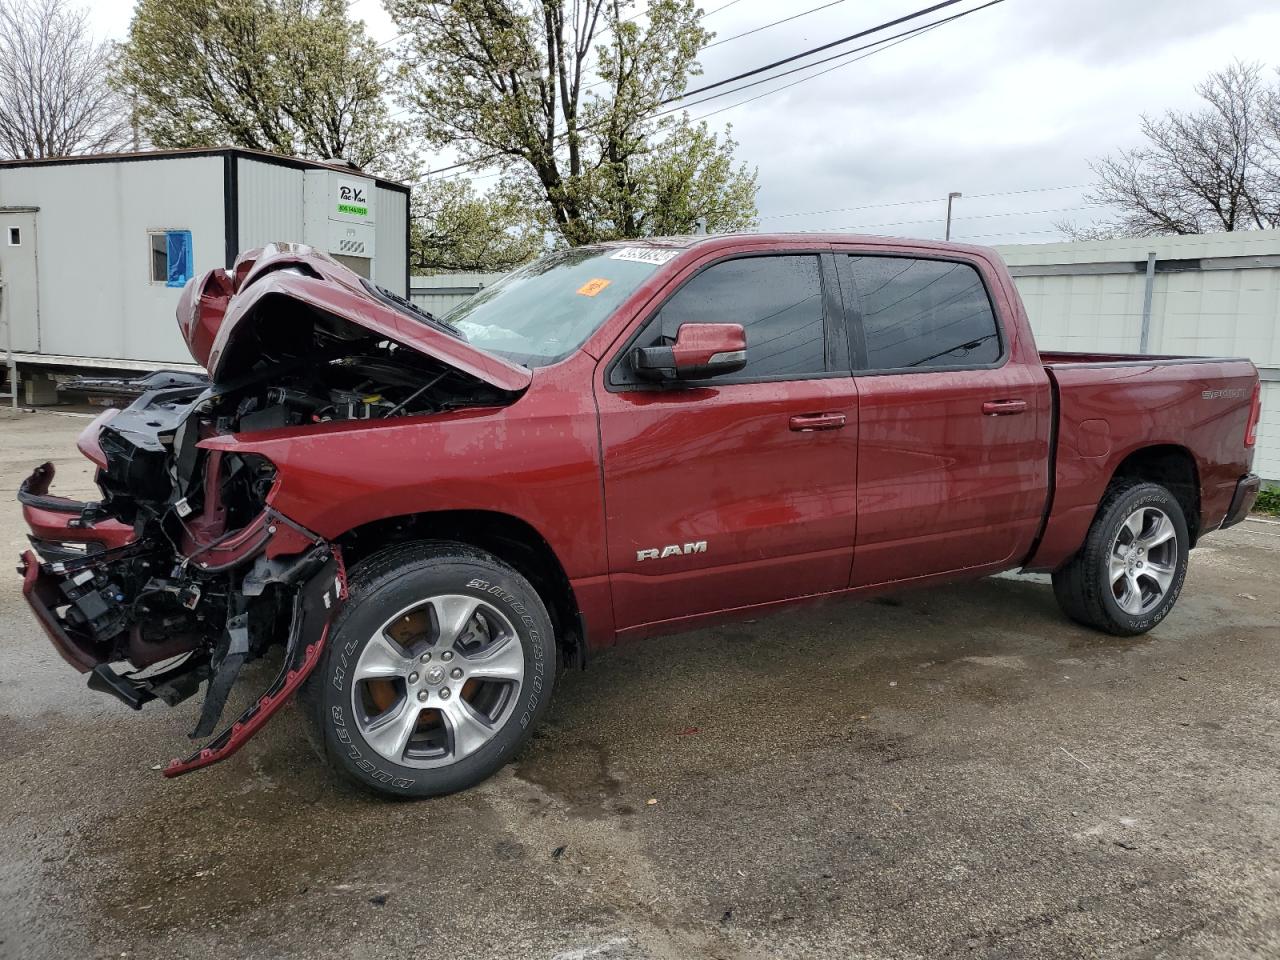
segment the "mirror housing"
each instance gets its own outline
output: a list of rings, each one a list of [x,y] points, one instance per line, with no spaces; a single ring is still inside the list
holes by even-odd
[[[703,379],[742,370],[747,362],[745,330],[741,324],[727,323],[684,323],[678,329],[675,343],[669,346],[639,347],[631,352],[631,365],[637,376],[650,381],[678,381]]]

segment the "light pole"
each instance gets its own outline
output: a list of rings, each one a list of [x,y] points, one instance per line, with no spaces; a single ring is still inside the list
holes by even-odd
[[[945,240],[949,241],[951,237],[952,209],[954,200],[963,196],[961,192],[949,192],[947,200],[947,210],[946,217]]]

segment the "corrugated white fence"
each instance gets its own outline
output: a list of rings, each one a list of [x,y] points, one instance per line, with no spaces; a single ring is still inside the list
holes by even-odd
[[[1045,349],[1232,356],[1248,357],[1260,368],[1263,410],[1254,470],[1266,479],[1280,483],[1280,230],[1190,236],[998,247],[1015,278],[1040,346]]]

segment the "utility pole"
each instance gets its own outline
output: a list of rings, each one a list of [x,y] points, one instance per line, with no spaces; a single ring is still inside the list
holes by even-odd
[[[947,200],[946,225],[944,239],[948,241],[951,239],[952,209],[954,200],[963,197],[962,192],[949,192]]]

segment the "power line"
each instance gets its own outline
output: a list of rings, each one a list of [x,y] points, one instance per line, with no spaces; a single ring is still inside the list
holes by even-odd
[[[995,237],[1026,236],[1051,234],[1057,234],[1061,235],[1063,232],[1055,228],[1042,230],[1010,232],[1001,232],[978,235],[972,235],[964,237],[953,237],[953,240],[960,242],[968,240],[987,239]]]
[[[885,37],[826,58],[739,86],[727,91],[682,105],[679,109],[684,109],[766,83],[834,61],[849,57],[856,53],[885,44],[894,45],[888,42],[896,39],[912,37],[999,3],[1005,0],[991,0],[981,6]],[[662,103],[673,103],[688,95],[670,98]],[[803,79],[811,79],[831,71],[821,71]],[[660,116],[677,111],[669,110],[654,116]],[[795,84],[790,84],[776,89],[785,89]],[[856,62],[862,58],[856,58],[847,62]]]
[[[700,19],[704,19],[723,10],[733,6],[742,0],[727,0],[729,1],[711,10],[704,13]]]
[[[764,215],[758,219],[777,219],[801,216],[814,216],[831,213],[838,213],[903,206],[928,204],[945,202],[946,196],[900,201],[809,211],[795,211]],[[965,198],[971,200],[1020,195],[1033,193],[1056,192],[1075,189],[1085,189],[1092,184],[1077,184],[1048,187],[1033,188],[977,194],[966,194]]]
[[[831,2],[801,12],[757,27],[731,36],[716,40],[701,49],[706,50],[762,31],[773,27],[837,5],[847,0],[831,0]]]
[[[942,0],[936,4],[862,30],[855,33],[739,74],[683,93],[679,99],[685,98],[723,86],[793,62],[819,52],[824,51],[918,18],[941,9],[955,5],[962,0]]]
[[[696,122],[776,93],[884,51],[925,33],[937,27],[1006,1],[1004,0],[989,0],[988,3],[912,29],[842,53],[831,58],[801,67],[778,76],[783,76],[827,62],[848,56],[853,53],[873,47],[878,47],[860,57],[856,57],[827,69],[749,98],[691,119]],[[759,68],[699,89],[660,101],[660,105],[667,105],[686,98],[692,93],[719,87],[733,80],[754,75],[773,66],[790,62],[798,58],[848,41],[916,18],[929,12],[953,5],[961,0],[944,0],[942,2],[916,12],[859,32],[841,40],[826,44],[768,66]],[[432,170],[425,173],[425,178],[485,163],[503,157],[503,153],[493,153]],[[765,81],[756,81],[711,97],[705,98],[687,106],[708,102],[719,97],[726,96]],[[677,112],[685,107],[655,113],[652,117],[658,117]],[[590,132],[593,127],[585,127],[575,132],[580,133]],[[568,132],[557,135],[556,140],[567,138]],[[776,76],[766,79],[777,79]]]
[[[696,19],[700,21],[733,6],[742,0],[729,0],[729,2],[705,12]],[[583,94],[609,81],[603,78],[582,88]],[[637,12],[633,16],[620,20],[619,22],[629,22],[648,12],[647,10]],[[612,27],[606,25],[600,36],[612,31]],[[593,68],[598,64],[592,64],[582,69],[584,74],[589,70]],[[725,41],[719,41],[702,48],[704,50]],[[836,2],[843,2],[843,0],[836,0]]]
[[[926,33],[940,25],[940,24],[923,27],[903,37],[869,52],[806,77],[800,78],[792,82],[698,116],[690,119],[694,122],[701,121],[790,88],[851,64],[885,51]],[[994,4],[1003,0],[992,0]]]
[[[815,227],[795,232],[835,232],[877,229],[885,227],[910,226],[925,224],[944,223],[946,218],[921,218],[923,219],[901,221],[848,225]],[[1065,212],[1075,212],[1091,208],[1082,206],[1026,211],[1008,211],[967,216],[962,220],[953,216],[953,224],[970,221],[993,219],[1015,216],[1031,216]]]
[[[887,43],[887,45],[856,58],[808,77],[804,77],[791,83],[725,107],[691,119],[696,122],[724,111],[756,100],[814,78],[835,69],[866,58],[907,40],[955,18],[953,17],[925,26],[916,28],[905,35],[894,43],[888,43],[889,38],[869,44],[854,51],[846,51],[842,57],[854,52]],[[776,78],[767,78],[767,81],[758,81],[694,102],[694,103],[657,112],[651,118],[658,118],[682,111],[689,106],[694,106],[729,95],[747,87],[754,86],[761,82],[765,82]],[[485,163],[503,156],[502,154],[495,153],[476,158],[474,160],[457,163],[430,171],[425,174],[425,178],[429,178],[437,174],[458,170],[479,163]],[[659,102],[663,105],[675,102],[682,97],[674,97]],[[580,128],[579,133],[587,133],[591,131],[592,127]],[[559,140],[568,136],[567,132],[557,135],[555,139]],[[991,0],[991,3],[1003,2],[1003,0]],[[788,73],[797,72],[793,70]]]

